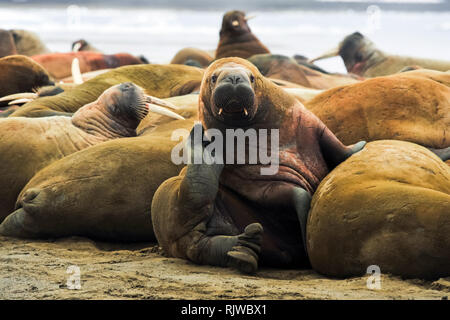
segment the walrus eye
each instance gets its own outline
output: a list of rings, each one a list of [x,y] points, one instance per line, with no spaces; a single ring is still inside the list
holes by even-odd
[[[250,78],[251,83],[254,83],[255,79],[253,75],[251,75]]]
[[[211,78],[211,82],[214,83],[217,81],[217,76],[215,75],[214,74]]]

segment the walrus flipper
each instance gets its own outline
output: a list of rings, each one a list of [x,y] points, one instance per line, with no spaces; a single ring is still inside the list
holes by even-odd
[[[437,155],[442,161],[446,161],[450,159],[450,147],[446,147],[448,148],[439,149],[427,148],[431,151]]]
[[[306,239],[306,227],[310,205],[312,197],[307,191],[301,188],[294,188],[293,193],[293,198],[294,204],[300,224],[302,235],[303,245],[306,253],[307,248]]]
[[[366,141],[359,141],[359,142],[349,146],[345,146],[327,127],[324,127],[321,136],[319,140],[320,147],[323,154],[324,158],[328,165],[331,170],[349,157],[353,154],[363,149],[366,144]]]
[[[195,125],[191,132],[186,148],[191,157],[191,163],[186,166],[184,176],[182,171],[180,176],[169,179],[159,187],[152,201],[152,218],[156,236],[163,249],[173,256],[186,258],[198,264],[206,264],[225,267],[233,266],[244,272],[254,272],[257,268],[257,262],[262,240],[262,227],[259,223],[249,225],[241,235],[227,234],[228,226],[217,226],[210,228],[209,223],[217,212],[215,204],[219,188],[219,180],[224,164],[208,164],[202,162],[210,155],[205,154],[201,163],[195,165],[195,155],[204,155],[204,148],[209,141],[199,143],[199,131],[203,137],[203,128],[200,123]]]

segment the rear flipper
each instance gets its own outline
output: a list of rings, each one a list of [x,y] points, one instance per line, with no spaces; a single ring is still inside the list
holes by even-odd
[[[450,147],[446,147],[448,148],[439,149],[427,148],[431,151],[437,155],[442,161],[446,161],[450,159]]]

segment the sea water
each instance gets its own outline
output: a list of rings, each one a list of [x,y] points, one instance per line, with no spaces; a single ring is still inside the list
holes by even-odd
[[[105,53],[128,52],[137,55],[144,55],[151,63],[167,63],[182,47],[193,47],[209,50],[215,49],[219,39],[219,31],[224,10],[193,10],[188,8],[164,9],[125,6],[108,8],[108,4],[92,7],[81,5],[16,6],[12,5],[4,6],[0,5],[0,29],[27,29],[36,32],[51,50],[57,52],[66,52],[71,50],[71,42],[83,38]],[[431,11],[427,12],[407,11],[386,11],[375,5],[368,5],[366,10],[337,10],[339,11],[288,9],[260,10],[246,10],[248,14],[257,16],[248,23],[254,34],[274,53],[290,56],[299,54],[312,58],[335,46],[348,34],[358,30],[374,41],[378,48],[390,53],[430,58],[450,60],[450,11]],[[345,68],[341,59],[337,57],[316,63],[332,72],[345,72]]]

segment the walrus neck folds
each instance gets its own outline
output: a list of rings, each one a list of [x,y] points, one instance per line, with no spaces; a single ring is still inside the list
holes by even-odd
[[[125,119],[121,119],[113,115],[104,105],[97,101],[96,101],[79,109],[72,117],[72,123],[77,127],[88,133],[98,137],[110,139],[136,136],[136,128],[139,123],[137,118],[135,122],[127,121]]]

